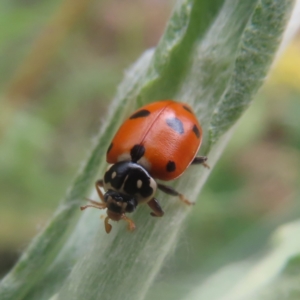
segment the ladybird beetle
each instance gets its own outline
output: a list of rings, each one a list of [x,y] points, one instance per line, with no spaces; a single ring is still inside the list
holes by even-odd
[[[200,164],[209,167],[206,163],[207,157],[201,156],[195,157],[202,142],[202,129],[190,106],[170,100],[163,100],[146,105],[136,111],[123,123],[115,135],[107,151],[106,161],[111,165],[106,172],[103,179],[97,181],[95,185],[98,194],[102,202],[88,200],[91,204],[81,207],[81,211],[91,206],[100,209],[107,209],[107,215],[105,219],[105,229],[108,234],[112,227],[109,223],[109,219],[114,221],[125,220],[128,224],[128,230],[135,230],[135,223],[125,214],[133,212],[139,203],[147,203],[152,211],[151,215],[155,217],[161,217],[164,213],[158,201],[154,196],[157,189],[159,189],[167,194],[179,197],[181,201],[189,205],[193,204],[182,195],[171,187],[158,183],[156,179],[167,181],[177,178],[185,171],[190,164]],[[105,194],[101,192],[101,187],[105,190]]]

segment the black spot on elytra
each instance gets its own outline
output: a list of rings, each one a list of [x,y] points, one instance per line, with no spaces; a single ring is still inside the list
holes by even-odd
[[[184,132],[183,123],[178,118],[174,117],[175,118],[170,118],[166,119],[166,121],[167,125],[180,134],[183,134]]]
[[[146,117],[146,116],[150,115],[150,111],[146,110],[147,109],[143,109],[139,111],[130,116],[129,120],[130,119],[134,119],[142,117]]]
[[[192,110],[187,106],[185,105],[181,106],[187,111],[193,114]]]
[[[176,165],[174,161],[169,161],[166,166],[166,170],[169,172],[172,172],[176,170]]]
[[[197,126],[195,125],[194,124],[192,131],[193,129],[193,131],[198,139],[199,137],[200,139],[200,132]]]
[[[108,154],[109,153],[113,146],[113,144],[112,142],[108,148],[107,153]]]
[[[137,144],[131,149],[130,153],[132,162],[136,162],[144,155],[145,151],[145,147],[143,145]]]

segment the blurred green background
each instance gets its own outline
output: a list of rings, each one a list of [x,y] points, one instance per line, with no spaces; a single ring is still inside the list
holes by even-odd
[[[69,0],[61,1],[13,0],[1,0],[0,5],[0,87],[1,94],[0,111],[0,182],[1,198],[0,221],[0,278],[8,271],[31,239],[49,219],[75,175],[90,146],[125,70],[137,59],[144,50],[156,45],[163,31],[174,4],[172,0],[113,0],[107,1]],[[266,83],[257,96],[254,103],[236,126],[236,130],[225,152],[212,173],[197,204],[189,216],[183,236],[174,256],[162,272],[167,279],[193,273],[202,264],[204,272],[210,272],[226,263],[244,258],[261,249],[272,230],[278,225],[297,218],[300,213],[299,196],[300,158],[300,40],[297,36],[276,64]]]

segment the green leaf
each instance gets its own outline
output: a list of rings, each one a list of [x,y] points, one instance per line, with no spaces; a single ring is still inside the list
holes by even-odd
[[[284,13],[289,5],[289,1],[262,1],[257,3],[242,35],[240,40],[231,74],[230,79],[224,92],[215,108],[211,121],[210,137],[213,144],[225,131],[229,129],[232,125],[241,115],[250,103],[253,96],[257,91],[266,75],[266,66],[270,65],[280,37],[278,35],[278,19],[284,18]],[[273,4],[278,8],[272,9]]]
[[[47,228],[36,237],[14,268],[3,280],[0,287],[0,299],[26,299],[31,300],[40,299],[115,299],[143,299],[166,258],[172,252],[190,208],[185,206],[174,198],[157,193],[166,215],[159,219],[149,217],[149,209],[145,206],[139,207],[132,217],[138,229],[133,233],[127,232],[124,222],[114,223],[112,232],[108,235],[104,232],[103,221],[99,219],[99,211],[93,210],[80,213],[79,208],[97,178],[102,176],[105,169],[105,152],[116,129],[134,108],[159,99],[171,98],[192,104],[204,129],[204,143],[201,149],[201,154],[209,155],[209,163],[212,167],[221,153],[230,135],[226,133],[249,104],[266,75],[278,46],[294,1],[284,0],[244,1],[232,0],[202,1],[182,0],[177,2],[165,33],[156,49],[147,51],[133,66],[127,73],[110,108],[106,122],[102,127],[89,157]],[[198,196],[201,188],[209,174],[208,170],[193,166],[173,185],[193,202]],[[90,198],[98,199],[94,191]]]
[[[252,268],[251,272],[245,277],[245,282],[240,284],[246,287],[248,281],[252,279],[251,285],[253,286],[253,291],[247,295],[246,299],[280,300],[292,300],[299,299],[300,295],[300,288],[299,284],[300,274],[299,270],[300,264],[300,240],[298,239],[300,232],[300,221],[295,221],[295,222],[287,224],[279,228],[275,233],[272,240],[273,246],[269,252]],[[259,281],[259,274],[264,274],[264,278]]]
[[[245,261],[227,266],[217,272],[204,283],[188,295],[185,299],[192,300],[196,299],[219,300],[248,300],[252,299],[263,300],[293,300],[299,299],[300,292],[299,283],[300,274],[299,270],[300,260],[300,240],[297,238],[300,233],[300,222],[298,221],[279,227],[274,233],[268,250],[258,257],[254,257]],[[219,286],[217,290],[212,287]]]

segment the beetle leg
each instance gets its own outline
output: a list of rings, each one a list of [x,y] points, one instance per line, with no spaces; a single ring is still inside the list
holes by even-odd
[[[176,196],[178,196],[181,201],[188,205],[194,205],[195,203],[190,201],[184,197],[184,195],[178,192],[174,189],[171,187],[158,183],[157,186],[159,189],[169,195]]]
[[[136,227],[134,222],[124,214],[123,214],[121,218],[122,219],[128,223],[128,230],[131,231],[135,230]]]
[[[103,187],[103,179],[99,179],[101,180],[96,181],[95,185],[97,192],[99,196],[99,197],[104,204],[105,200],[104,202],[104,196],[100,188],[101,187]]]
[[[152,212],[150,214],[155,217],[162,217],[164,214],[164,212],[161,207],[157,199],[153,198],[147,203],[150,208],[151,208]]]
[[[99,209],[105,209],[107,207],[105,203],[103,203],[91,200],[92,199],[85,199],[91,203],[93,204],[90,204],[83,206],[80,207],[81,210],[85,210],[86,208],[91,207]]]
[[[96,190],[102,202],[95,201],[90,199],[85,199],[91,203],[91,204],[83,206],[80,207],[81,210],[83,210],[89,207],[93,207],[99,209],[105,209],[107,207],[105,202],[104,201],[104,196],[100,188],[101,187],[103,187],[103,180],[98,180],[95,184]]]
[[[191,164],[201,164],[206,168],[210,169],[210,167],[207,163],[206,165],[206,162],[208,158],[205,156],[197,156],[199,157],[195,157]]]

